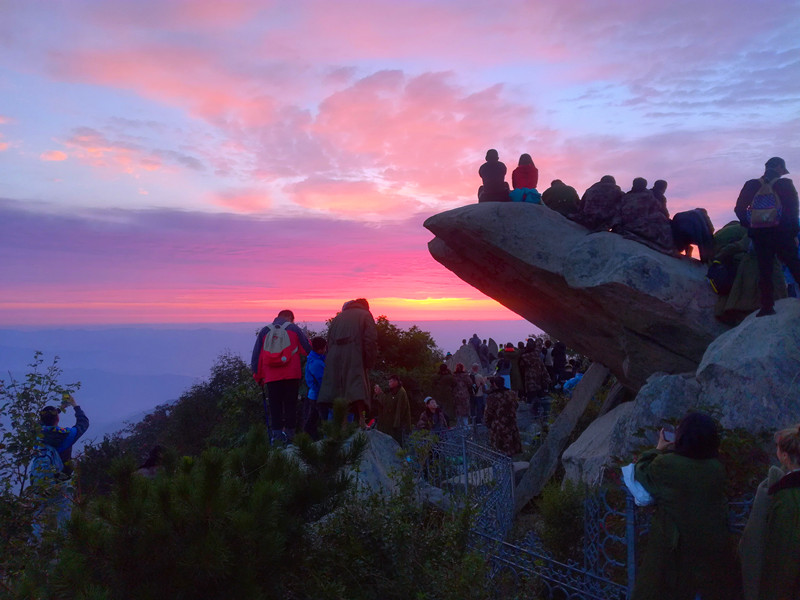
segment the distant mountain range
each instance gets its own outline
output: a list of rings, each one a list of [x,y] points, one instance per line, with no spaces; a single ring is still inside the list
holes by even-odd
[[[43,351],[47,365],[58,355],[63,372],[62,383],[81,382],[81,390],[74,396],[90,418],[91,426],[84,439],[88,441],[122,429],[126,422],[136,422],[156,406],[176,399],[192,385],[205,379],[218,356],[226,351],[239,355],[248,363],[257,331],[264,323],[235,323],[229,324],[118,326],[97,326],[46,328],[0,329],[0,375],[3,379],[23,377],[37,350]],[[498,342],[517,341],[538,330],[525,320],[480,322],[458,321],[429,321],[416,324],[424,331],[429,331],[442,350],[455,352],[462,340],[477,332],[481,338],[493,336]],[[323,323],[298,323],[316,331],[324,330]],[[392,322],[405,330],[412,326],[412,322]],[[68,413],[61,422],[72,425],[72,415]]]

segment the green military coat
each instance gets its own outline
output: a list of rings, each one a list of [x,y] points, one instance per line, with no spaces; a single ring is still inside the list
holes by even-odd
[[[800,596],[800,471],[792,471],[779,480],[769,491],[772,501],[768,512],[759,600],[797,600]]]
[[[656,507],[647,544],[637,576],[632,600],[694,600],[698,591],[703,600],[729,600],[737,598],[738,577],[727,522],[727,502],[724,492],[726,477],[723,465],[715,458],[702,460],[688,458],[675,453],[652,450],[643,454],[636,466],[635,477],[655,499]]]
[[[345,398],[349,405],[362,400],[368,407],[372,391],[369,385],[368,370],[374,365],[377,354],[377,330],[375,322],[369,310],[360,303],[351,300],[332,321],[328,331],[328,350],[325,369],[317,402],[332,403],[339,398]]]

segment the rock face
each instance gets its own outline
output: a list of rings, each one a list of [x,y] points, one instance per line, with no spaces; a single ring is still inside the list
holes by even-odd
[[[480,364],[479,358],[473,347],[468,344],[461,346],[446,362],[449,369],[454,372],[457,364],[460,363],[464,365],[465,369],[469,372],[473,364],[476,363]]]
[[[790,298],[776,302],[776,316],[757,318],[752,313],[737,327],[723,334],[711,343],[704,355],[697,372],[679,375],[654,374],[632,402],[624,404],[590,425],[562,457],[568,478],[594,483],[597,479],[601,468],[610,465],[612,456],[629,457],[641,448],[654,446],[657,440],[657,430],[666,419],[679,419],[689,410],[706,410],[712,408],[719,413],[721,425],[727,428],[742,428],[752,432],[775,431],[800,422],[800,300]]]
[[[542,205],[523,203],[482,203],[451,210],[429,218],[424,224],[436,237],[428,244],[432,256],[457,276],[576,350],[607,367],[628,387],[637,391],[654,372],[677,373],[695,371],[709,343],[728,328],[714,320],[713,309],[716,298],[705,279],[705,269],[698,262],[671,257],[615,234],[605,232],[590,234],[586,229]]]

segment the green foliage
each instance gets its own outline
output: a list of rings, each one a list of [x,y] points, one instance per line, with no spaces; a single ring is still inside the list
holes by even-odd
[[[50,365],[45,366],[42,352],[36,351],[28,372],[21,382],[10,375],[8,379],[0,379],[0,412],[5,418],[0,420],[0,487],[4,490],[22,494],[27,484],[28,472],[33,450],[41,436],[39,414],[46,405],[55,405],[64,410],[65,406],[62,401],[62,395],[74,393],[80,387],[80,383],[62,384],[58,381],[63,372],[58,365],[59,358],[55,357]]]
[[[138,599],[143,598],[269,598],[284,594],[287,574],[297,572],[298,561],[303,561],[307,523],[339,507],[350,482],[344,471],[357,463],[366,443],[360,436],[345,444],[344,432],[314,446],[308,438],[302,439],[295,456],[269,446],[265,427],[259,424],[252,429],[241,446],[232,449],[208,448],[198,458],[185,460],[153,480],[134,474],[135,464],[131,459],[115,461],[112,471],[114,482],[112,494],[94,501],[73,516],[67,539],[51,577],[42,572],[29,573],[24,583],[41,597]]]
[[[565,560],[574,556],[579,549],[583,537],[584,523],[584,501],[586,497],[586,488],[567,479],[562,482],[550,482],[543,490],[538,505],[541,516],[541,529],[540,536],[546,548],[550,550],[559,560]]]
[[[418,503],[410,476],[407,472],[400,479],[399,492],[391,497],[376,495],[367,498],[351,497],[346,508],[318,525],[306,551],[308,559],[306,569],[295,571],[296,581],[288,598],[385,600],[413,598],[419,600],[477,600],[491,597],[484,559],[467,548],[467,539],[471,518],[468,510],[448,514]]]
[[[404,330],[391,323],[386,316],[380,315],[376,321],[378,336],[378,354],[376,364],[371,374],[371,379],[383,388],[387,388],[389,376],[393,373],[398,374],[409,397],[412,417],[414,421],[424,408],[423,399],[431,390],[433,375],[443,359],[443,354],[438,348],[429,332],[422,331],[416,325]]]
[[[228,448],[242,444],[252,424],[264,422],[264,410],[260,389],[253,379],[248,365],[238,356],[225,352],[218,357],[207,380],[193,386],[181,395],[177,401],[160,405],[142,419],[118,434],[106,436],[102,442],[85,446],[79,472],[79,487],[86,493],[107,494],[112,485],[109,468],[116,458],[129,457],[136,462],[143,460],[153,446],[160,445],[180,455],[196,456],[210,446]]]
[[[59,380],[63,372],[58,365],[58,357],[54,358],[51,364],[45,365],[43,353],[37,351],[23,380],[18,380],[11,376],[7,379],[0,379],[0,413],[3,417],[0,421],[0,589],[6,589],[27,568],[45,563],[52,557],[54,551],[53,536],[48,535],[44,542],[37,544],[30,542],[31,526],[36,512],[42,508],[43,500],[38,489],[26,485],[34,448],[41,438],[39,413],[47,404],[62,407],[62,394],[71,394],[80,387],[80,383],[62,384]]]

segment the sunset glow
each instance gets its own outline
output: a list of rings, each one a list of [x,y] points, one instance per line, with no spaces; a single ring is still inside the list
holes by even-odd
[[[531,153],[540,172],[540,191],[557,177],[581,191],[609,172],[625,190],[635,176],[667,180],[670,212],[706,206],[717,228],[734,218],[732,206],[744,180],[760,174],[767,157],[781,155],[792,173],[800,169],[800,3],[779,1],[770,12],[751,0],[557,2],[413,0],[263,2],[259,0],[137,0],[48,2],[32,1],[4,5],[0,37],[0,326],[48,324],[260,322],[287,306],[307,321],[325,321],[352,297],[367,297],[377,313],[395,320],[510,319],[516,315],[453,276],[429,256],[423,222],[429,215],[477,201],[478,169],[488,148],[497,148],[510,173],[522,152]]]

